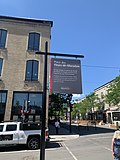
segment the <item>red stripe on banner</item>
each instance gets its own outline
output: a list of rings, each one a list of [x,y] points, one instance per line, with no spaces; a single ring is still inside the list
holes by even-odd
[[[52,59],[50,59],[50,92],[52,92]]]

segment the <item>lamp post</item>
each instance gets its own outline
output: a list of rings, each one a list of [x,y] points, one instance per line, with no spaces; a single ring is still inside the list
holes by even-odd
[[[70,113],[70,123],[69,128],[70,126],[69,132],[72,133],[72,128],[71,124],[72,116],[71,117],[72,110],[72,106],[71,102],[72,98],[72,94],[67,95],[69,96],[68,100],[69,98],[68,102],[69,100],[69,106],[70,110],[69,115]]]
[[[41,148],[40,153],[40,160],[45,160],[45,134],[46,120],[46,104],[47,90],[47,58],[48,46],[48,42],[46,42],[45,44],[45,48],[44,63],[44,75],[43,90],[42,105],[42,121],[41,136],[41,147],[40,150]]]
[[[42,120],[41,135],[41,143],[40,156],[40,160],[45,160],[45,135],[46,119],[46,106],[47,90],[47,56],[49,55],[53,56],[68,57],[80,58],[84,58],[84,56],[82,55],[64,54],[58,53],[48,53],[48,42],[46,42],[45,45],[45,52],[36,52],[36,54],[40,54],[42,55],[43,53],[44,57],[44,75],[43,86],[43,90],[42,105]],[[71,133],[71,128],[70,130]],[[71,125],[69,126],[71,127]]]
[[[71,112],[72,112],[71,108],[71,104],[69,104],[70,106],[70,128],[69,132],[72,133],[71,120]]]

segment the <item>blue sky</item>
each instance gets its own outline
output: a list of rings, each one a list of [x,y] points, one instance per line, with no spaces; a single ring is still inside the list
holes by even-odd
[[[120,65],[120,6],[120,0],[18,0],[0,0],[0,15],[22,17],[34,18],[41,19],[45,19],[53,21],[52,35],[51,42],[51,52],[70,53],[75,54],[79,54],[84,55],[84,59],[81,59],[82,69],[82,78],[83,94],[86,95],[94,91],[98,87],[110,81],[120,74]]]

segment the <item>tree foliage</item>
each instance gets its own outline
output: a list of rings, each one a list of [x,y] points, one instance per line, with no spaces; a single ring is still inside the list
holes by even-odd
[[[106,102],[111,105],[118,105],[120,102],[120,76],[117,77],[112,81],[108,87],[107,93],[108,92],[106,95]]]
[[[56,116],[63,116],[64,112],[65,108],[64,110],[63,104],[66,103],[66,104],[70,102],[72,97],[72,95],[70,94],[54,94],[54,93],[50,95],[49,98],[49,117]]]
[[[93,108],[93,111],[96,106],[96,103],[97,95],[94,94],[96,93],[93,93],[89,95],[86,97],[86,99],[88,107],[87,109],[90,111],[92,111]]]
[[[95,110],[94,109],[96,106],[99,111],[100,111],[104,110],[105,104],[106,101],[109,105],[118,105],[120,102],[120,76],[116,77],[108,86],[107,93],[106,95],[101,95],[101,97],[99,97],[94,93],[92,93],[84,98],[80,103],[74,104],[73,111],[73,115],[74,117],[80,113],[82,117],[83,118],[84,118],[86,113],[93,113],[91,112]]]
[[[95,94],[96,93],[91,93],[90,95],[86,96],[84,100],[79,103],[75,104],[74,103],[74,108],[73,112],[74,116],[80,114],[81,114],[82,119],[85,119],[87,111],[88,112],[92,113],[90,112],[92,112],[92,108],[93,110],[96,105],[96,101],[97,97]]]

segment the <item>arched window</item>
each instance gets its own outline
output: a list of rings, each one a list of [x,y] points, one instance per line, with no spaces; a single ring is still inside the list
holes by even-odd
[[[30,81],[37,81],[38,79],[38,68],[39,62],[35,60],[28,60],[26,66],[26,76],[25,80]]]
[[[6,40],[7,35],[7,31],[8,30],[0,29],[0,48],[5,48]]]
[[[39,51],[40,39],[40,34],[39,33],[31,32],[33,33],[29,33],[28,47],[28,50],[33,51]]]

